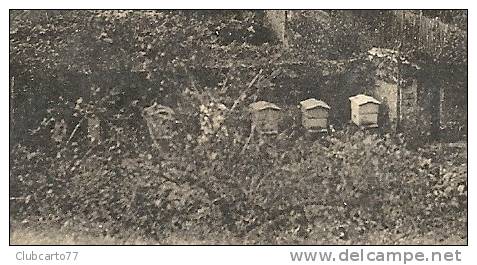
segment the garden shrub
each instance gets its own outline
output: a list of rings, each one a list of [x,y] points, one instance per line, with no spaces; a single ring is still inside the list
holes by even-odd
[[[136,156],[107,149],[85,157],[77,168],[65,167],[65,160],[48,160],[50,167],[41,167],[33,155],[27,156],[21,147],[15,148],[11,185],[12,197],[29,199],[12,201],[13,217],[18,218],[48,217],[61,223],[68,221],[93,229],[99,229],[110,236],[119,236],[126,231],[132,231],[142,236],[159,240],[175,235],[205,239],[217,232],[248,242],[265,243],[314,241],[337,242],[344,240],[365,241],[368,235],[377,231],[394,235],[416,236],[431,233],[444,228],[464,234],[466,210],[466,165],[442,164],[436,155],[429,158],[425,150],[410,151],[399,138],[360,132],[343,133],[325,137],[314,142],[300,138],[286,144],[280,137],[260,140],[254,138],[246,149],[244,143],[220,134],[199,145],[160,153],[154,150],[144,150]]]

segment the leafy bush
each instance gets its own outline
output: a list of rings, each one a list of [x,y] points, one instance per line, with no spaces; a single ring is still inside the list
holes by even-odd
[[[358,132],[354,134],[343,133],[312,142],[300,139],[293,142],[282,138],[254,140],[245,148],[243,143],[221,134],[200,145],[180,147],[172,141],[168,151],[160,153],[154,150],[143,151],[138,156],[106,150],[85,157],[77,167],[67,167],[64,160],[48,160],[51,166],[32,170],[35,157],[27,156],[21,147],[15,149],[11,178],[12,195],[16,198],[31,198],[12,202],[14,218],[27,219],[35,217],[49,218],[62,223],[66,222],[100,230],[109,235],[120,237],[128,230],[144,237],[161,240],[177,234],[196,239],[214,239],[213,235],[222,234],[247,242],[264,243],[309,242],[367,242],[366,238],[377,231],[410,237],[439,232],[444,238],[450,235],[447,231],[455,232],[465,238],[466,203],[466,165],[441,164],[435,155],[429,159],[425,150],[409,151],[400,140],[389,136],[379,137],[373,134]]]

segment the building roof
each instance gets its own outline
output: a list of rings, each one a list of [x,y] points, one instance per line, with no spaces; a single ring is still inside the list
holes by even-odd
[[[363,94],[359,94],[355,96],[349,98],[350,101],[355,102],[359,105],[367,104],[368,103],[381,104],[381,102],[370,96],[368,96]]]
[[[252,111],[262,110],[267,109],[281,110],[281,108],[274,104],[266,101],[260,101],[252,103],[249,106]]]
[[[310,98],[300,102],[301,106],[306,110],[315,109],[313,108],[320,107],[330,109],[330,106],[326,103],[324,101],[318,100],[314,98]]]

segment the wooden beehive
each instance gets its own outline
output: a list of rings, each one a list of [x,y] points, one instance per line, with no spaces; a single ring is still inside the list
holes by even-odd
[[[378,127],[378,118],[380,102],[374,98],[363,94],[359,94],[349,98],[351,105],[351,118],[352,122],[358,126],[366,128],[373,128]]]
[[[174,116],[174,111],[169,107],[158,104],[156,102],[151,106],[143,109],[142,115],[146,121],[149,132],[154,144],[157,145],[159,140],[167,139],[171,139],[173,132],[173,126],[175,121]]]
[[[274,104],[269,102],[263,101],[259,101],[253,103],[249,105],[251,113],[252,125],[259,133],[264,134],[278,134],[278,127],[280,116],[281,108]]]
[[[320,100],[316,100],[315,98],[311,98],[300,102],[301,107],[302,119],[302,126],[310,132],[327,132],[329,111],[330,109],[329,105],[324,102]]]

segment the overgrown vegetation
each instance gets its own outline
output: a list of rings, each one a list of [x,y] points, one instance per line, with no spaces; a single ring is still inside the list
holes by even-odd
[[[79,226],[89,229],[99,229],[109,236],[120,236],[125,230],[137,233],[144,237],[159,240],[177,235],[210,240],[219,235],[259,243],[299,243],[303,240],[322,242],[347,242],[352,243],[373,242],[368,237],[378,231],[385,236],[410,238],[432,235],[445,239],[452,235],[460,235],[462,239],[466,238],[465,229],[467,201],[465,150],[458,150],[458,156],[445,163],[443,150],[409,150],[397,139],[387,136],[382,138],[359,132],[350,136],[348,133],[313,143],[305,140],[290,142],[286,139],[276,139],[255,144],[241,152],[244,145],[225,136],[194,147],[172,145],[169,153],[156,152],[133,154],[120,152],[121,149],[98,151],[83,158],[76,158],[72,152],[59,158],[50,158],[17,148],[12,163],[11,191],[16,200],[12,202],[12,215],[21,220],[34,221],[37,217],[61,224]]]
[[[10,37],[11,97],[10,206],[11,222],[34,226],[39,223],[92,232],[119,239],[133,237],[167,243],[173,238],[194,242],[265,244],[294,243],[398,244],[420,238],[432,238],[446,242],[450,239],[465,243],[467,236],[467,146],[434,143],[409,147],[401,135],[357,131],[346,124],[348,96],[364,91],[373,84],[373,67],[361,54],[369,48],[365,42],[370,31],[352,23],[345,12],[332,13],[321,39],[303,43],[315,49],[312,56],[300,56],[295,47],[285,52],[267,29],[262,27],[260,12],[246,11],[12,11]],[[281,122],[281,132],[277,137],[262,138],[251,133],[246,104],[259,99],[272,100],[288,106],[287,113],[295,113],[297,99],[321,94],[337,112],[331,118],[340,130],[314,140],[304,137],[293,114]],[[157,102],[173,107],[178,117],[172,137],[158,148],[153,148],[141,112],[142,108]],[[91,142],[84,122],[93,114],[101,118],[103,138],[101,142]],[[52,132],[58,133],[55,124],[62,119],[66,128],[52,140]],[[339,41],[345,37],[352,42],[345,45]]]

